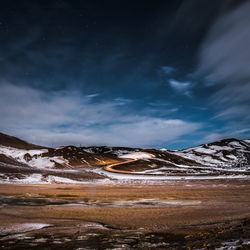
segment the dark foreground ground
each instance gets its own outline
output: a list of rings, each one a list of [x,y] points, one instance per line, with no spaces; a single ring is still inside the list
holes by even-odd
[[[170,183],[145,185],[141,184],[113,185],[70,185],[54,184],[34,185],[0,184],[0,249],[148,249],[250,249],[250,180],[212,180],[210,181],[174,182]]]

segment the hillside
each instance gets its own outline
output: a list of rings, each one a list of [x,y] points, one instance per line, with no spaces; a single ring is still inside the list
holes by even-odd
[[[43,147],[36,145],[27,142],[16,137],[11,136],[1,133],[0,134],[0,145],[10,147],[21,149],[39,149]]]
[[[219,178],[223,177],[227,178],[238,177],[240,178],[249,176],[250,156],[250,140],[227,139],[182,150],[165,150],[116,147],[81,147],[69,146],[54,148],[44,148],[4,134],[0,134],[0,181],[5,182],[31,182],[36,181],[40,183],[47,182],[77,182],[98,180],[129,179],[137,179],[141,176],[151,179],[159,180],[191,178]],[[112,164],[112,167],[103,169],[103,167]],[[132,162],[126,163],[129,159]]]

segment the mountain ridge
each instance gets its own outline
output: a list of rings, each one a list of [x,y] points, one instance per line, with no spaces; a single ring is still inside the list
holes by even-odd
[[[13,178],[13,173],[19,173],[14,175],[14,180],[18,176],[24,179],[27,177],[24,173],[36,174],[40,174],[40,179],[45,179],[49,176],[53,176],[58,179],[64,176],[72,180],[99,179],[110,179],[117,178],[111,173],[107,173],[103,167],[111,164],[115,164],[115,170],[121,172],[149,176],[159,176],[174,177],[178,176],[183,178],[211,176],[249,176],[250,156],[250,140],[240,140],[233,138],[229,138],[181,150],[151,149],[147,149],[123,147],[110,147],[106,146],[92,147],[87,147],[65,146],[54,148],[49,148],[31,144],[18,138],[10,136],[0,133],[0,182]],[[132,161],[128,164],[122,164],[128,160]],[[119,177],[124,178],[124,175]]]

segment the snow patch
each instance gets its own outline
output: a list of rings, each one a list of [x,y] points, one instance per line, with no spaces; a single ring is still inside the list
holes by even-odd
[[[6,156],[11,157],[15,159],[24,162],[22,163],[26,163],[25,158],[24,160],[24,155],[28,153],[31,156],[40,155],[48,152],[48,149],[32,150],[26,150],[18,149],[11,147],[0,146],[0,152],[1,154],[5,154]]]
[[[210,148],[217,151],[224,151],[222,150],[226,151],[230,151],[234,149],[233,148],[228,146],[220,146],[212,145],[208,147]]]
[[[119,158],[128,159],[150,159],[155,157],[154,155],[149,153],[143,152],[135,152],[133,153],[127,154],[120,156],[119,157]]]
[[[7,177],[7,178],[0,179],[0,183],[3,184],[64,184],[68,183],[73,184],[85,184],[89,182],[83,181],[78,181],[68,178],[60,177],[52,175],[49,175],[45,177],[43,175],[39,174],[29,174],[31,175],[26,175],[25,177],[21,179],[17,178],[11,178]]]
[[[88,148],[89,149],[84,148],[83,151],[88,153],[92,154],[96,153],[92,150],[94,149]]]
[[[131,153],[131,151],[127,150],[116,150],[112,153],[114,154],[118,156],[118,157]]]
[[[36,168],[53,168],[55,165],[55,163],[61,164],[68,165],[68,161],[61,156],[49,157],[43,157],[42,154],[47,153],[49,149],[31,150],[26,150],[18,149],[10,147],[0,146],[0,154],[3,154],[16,160],[20,162]],[[25,157],[27,154],[31,156],[30,160]]]
[[[17,233],[21,233],[36,230],[41,229],[45,227],[51,226],[51,224],[37,223],[28,223],[16,224],[17,223],[13,224],[4,226],[2,224],[0,227],[0,235],[13,234]]]
[[[200,147],[197,147],[197,148],[193,150],[196,152],[207,154],[211,154],[216,153],[216,151],[212,149]]]

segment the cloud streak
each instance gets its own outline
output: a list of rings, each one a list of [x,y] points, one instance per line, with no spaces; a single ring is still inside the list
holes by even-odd
[[[60,91],[54,92],[47,92],[26,86],[19,86],[8,83],[2,83],[0,97],[0,115],[1,119],[0,130],[23,138],[32,142],[50,146],[71,144],[78,145],[103,145],[136,146],[147,147],[169,143],[180,137],[198,130],[201,126],[200,124],[172,118],[162,118],[138,112],[129,112],[125,105],[121,105],[120,101],[125,99],[118,98],[118,100],[96,101],[98,97],[96,94],[94,99],[75,90]]]
[[[192,89],[193,83],[188,81],[184,82],[182,82],[172,79],[170,79],[169,82],[169,84],[173,90],[174,89],[177,93],[183,94],[189,96],[191,95],[190,91],[191,87]]]
[[[232,119],[236,118],[244,120],[250,120],[249,111],[250,101],[249,97],[250,89],[250,34],[249,30],[250,24],[250,20],[249,16],[250,10],[250,4],[248,0],[241,5],[218,18],[208,33],[206,38],[201,48],[199,56],[199,66],[198,73],[206,76],[207,85],[213,85],[218,88],[216,92],[212,97],[212,104],[218,108],[219,112],[218,117],[225,119]]]

